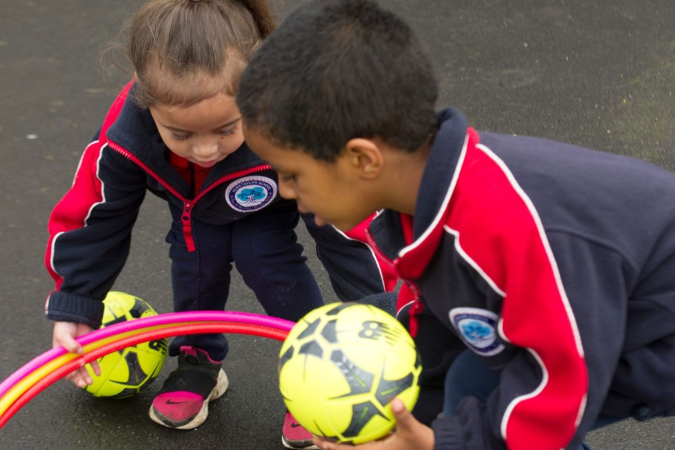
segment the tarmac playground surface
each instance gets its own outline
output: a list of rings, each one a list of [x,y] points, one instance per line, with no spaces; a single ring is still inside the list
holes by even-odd
[[[671,0],[524,0],[505,2],[494,0],[381,0],[382,4],[406,17],[430,48],[441,83],[439,108],[452,105],[460,109],[476,129],[542,137],[642,158],[675,172],[675,26],[675,3]],[[44,299],[53,286],[43,266],[47,219],[53,206],[69,187],[82,150],[100,124],[115,94],[129,75],[99,64],[99,46],[117,34],[123,20],[141,4],[141,0],[72,0],[44,1],[4,0],[0,6],[0,196],[0,381],[51,347],[51,324],[43,315]],[[175,363],[169,360],[158,380],[136,397],[118,401],[97,400],[64,381],[57,382],[19,411],[0,432],[0,449],[258,449],[279,450],[284,407],[277,390],[276,359],[281,343],[258,337],[230,335],[231,351],[225,365],[231,389],[212,406],[208,422],[193,431],[177,431],[157,426],[146,417],[150,402]],[[134,231],[131,256],[114,288],[147,299],[160,312],[171,312],[168,248],[164,242],[170,215],[161,202],[149,194]],[[587,440],[596,450],[642,449],[651,450],[675,449],[675,419],[658,419],[643,423],[627,420],[590,434]],[[251,292],[235,277],[227,309],[263,313]],[[297,231],[328,302],[335,297],[302,225]],[[280,19],[306,0],[271,0]]]

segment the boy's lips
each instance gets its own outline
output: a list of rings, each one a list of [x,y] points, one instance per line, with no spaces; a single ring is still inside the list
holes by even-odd
[[[310,214],[311,212],[309,211],[296,200],[296,204],[298,211],[302,214]]]
[[[315,215],[314,217],[314,221],[317,226],[321,227],[327,225],[327,222]]]
[[[297,208],[300,213],[305,215],[308,214],[314,214],[306,208],[296,203],[297,204]],[[314,221],[318,226],[322,226],[326,224],[326,222],[315,214],[314,215]]]

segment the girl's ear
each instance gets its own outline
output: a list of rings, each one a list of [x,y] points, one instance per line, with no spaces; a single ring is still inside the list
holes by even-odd
[[[356,170],[360,176],[370,179],[375,178],[382,171],[384,159],[380,148],[375,141],[364,138],[353,138],[346,143],[344,150],[343,155],[349,168]]]

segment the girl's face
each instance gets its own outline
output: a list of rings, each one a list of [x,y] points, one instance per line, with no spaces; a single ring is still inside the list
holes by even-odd
[[[208,168],[221,161],[240,147],[244,141],[241,123],[241,117],[235,102],[235,97],[224,94],[217,95],[188,107],[157,104],[149,108],[155,123],[164,142],[172,152],[202,167]]]

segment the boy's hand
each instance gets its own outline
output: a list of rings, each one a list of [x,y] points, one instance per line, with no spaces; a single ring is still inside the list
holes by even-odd
[[[81,355],[83,352],[83,347],[74,339],[91,331],[89,326],[82,324],[70,322],[55,322],[53,336],[53,347],[63,346],[69,352]],[[84,366],[82,366],[64,377],[71,381],[80,388],[82,388],[94,382]],[[100,375],[100,369],[98,362],[94,361],[90,364],[96,376]]]
[[[433,430],[417,421],[409,411],[405,407],[402,401],[398,399],[393,399],[391,406],[392,410],[397,422],[396,431],[381,440],[360,445],[355,447],[347,444],[338,444],[321,437],[314,437],[314,442],[321,450],[407,450],[411,449],[420,450],[433,450],[435,441],[434,437]]]

